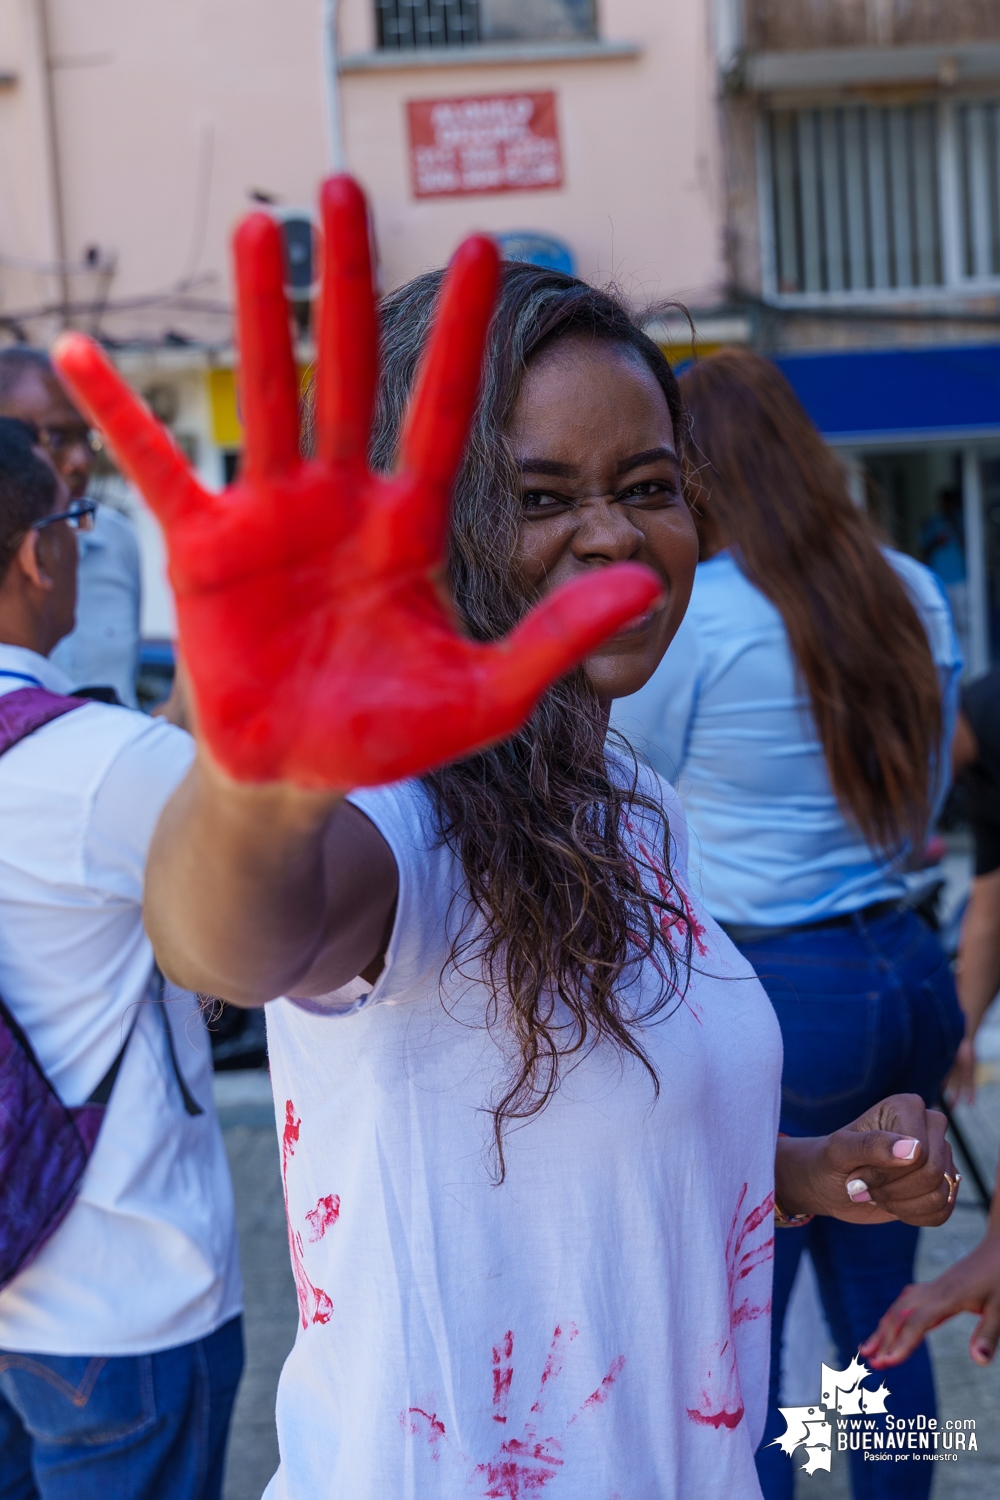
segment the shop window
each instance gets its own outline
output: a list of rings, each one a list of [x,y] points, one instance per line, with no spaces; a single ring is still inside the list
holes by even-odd
[[[480,43],[538,40],[568,40],[593,37],[596,33],[594,0],[375,0],[379,48],[399,50],[433,47],[459,47]]]
[[[767,119],[774,241],[777,294],[822,294],[933,287],[943,285],[937,111],[932,103],[892,107],[853,106],[775,111]]]
[[[875,521],[900,549],[919,559],[934,573],[949,603],[964,659],[969,662],[971,639],[961,452],[943,447],[929,446],[922,449],[878,451],[858,454],[865,473],[867,506]]]

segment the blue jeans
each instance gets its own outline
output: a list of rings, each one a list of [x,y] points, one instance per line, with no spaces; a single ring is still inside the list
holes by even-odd
[[[821,1135],[844,1126],[888,1094],[916,1093],[933,1104],[965,1030],[949,963],[936,938],[914,912],[893,912],[870,922],[856,914],[849,925],[801,931],[740,945],[772,1000],[784,1041],[781,1129],[791,1136]],[[864,1227],[818,1216],[806,1229],[779,1230],[776,1235],[768,1421],[756,1462],[765,1500],[791,1500],[801,1452],[794,1462],[770,1444],[786,1427],[777,1409],[783,1322],[801,1251],[810,1249],[823,1303],[843,1369],[912,1275],[918,1230],[898,1223]],[[926,1497],[934,1465],[869,1463],[851,1454],[854,1500],[893,1496]],[[887,1409],[895,1415],[936,1414],[930,1357],[923,1344],[904,1364],[887,1373]],[[822,1353],[816,1350],[817,1378]]]
[[[0,1500],[195,1500],[220,1500],[228,1425],[243,1364],[242,1322],[239,1316],[202,1340],[151,1354],[132,1357],[53,1356],[0,1350]]]

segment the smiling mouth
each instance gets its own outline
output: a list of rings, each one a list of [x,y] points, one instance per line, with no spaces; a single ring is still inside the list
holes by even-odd
[[[609,643],[628,640],[640,636],[646,632],[654,622],[656,618],[662,611],[665,601],[661,600],[620,629],[615,635],[609,638]]]

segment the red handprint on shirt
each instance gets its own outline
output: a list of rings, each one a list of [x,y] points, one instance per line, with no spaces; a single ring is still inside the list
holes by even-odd
[[[92,342],[80,334],[63,335],[54,352],[59,371],[164,526],[182,653],[194,688],[199,733],[219,765],[240,782],[289,781],[302,788],[341,790],[409,777],[509,735],[524,721],[546,686],[655,601],[660,586],[651,571],[632,563],[617,563],[564,586],[540,603],[508,638],[492,645],[471,641],[458,630],[446,580],[450,497],[477,400],[482,354],[493,306],[499,259],[493,241],[476,236],[459,247],[442,292],[391,477],[370,473],[366,460],[377,378],[377,331],[365,201],[351,178],[334,177],[321,190],[324,249],[316,383],[316,457],[304,462],[299,455],[298,395],[278,224],[259,211],[243,221],[235,236],[240,392],[247,442],[240,476],[222,494],[200,486],[179,450]]]
[[[459,1452],[453,1459],[467,1469],[469,1490],[487,1500],[524,1500],[539,1493],[563,1470],[565,1436],[578,1420],[606,1402],[625,1364],[625,1356],[615,1357],[597,1388],[589,1395],[557,1431],[551,1422],[542,1424],[550,1389],[561,1375],[568,1346],[576,1339],[579,1330],[571,1323],[565,1330],[560,1325],[555,1328],[539,1381],[538,1392],[519,1431],[505,1436],[491,1457],[478,1462]],[[510,1417],[508,1409],[514,1374],[514,1334],[508,1330],[491,1352],[492,1421],[507,1432]],[[449,1451],[447,1428],[435,1412],[413,1406],[401,1414],[401,1424],[411,1435],[425,1437],[433,1462]]]
[[[696,1407],[687,1409],[687,1416],[696,1424],[733,1429],[742,1421],[745,1411],[736,1357],[735,1329],[742,1324],[769,1315],[771,1308],[770,1299],[757,1303],[748,1296],[737,1302],[744,1281],[759,1267],[773,1260],[774,1250],[773,1212],[774,1192],[740,1219],[749,1186],[744,1182],[735,1208],[726,1246],[729,1329],[727,1337],[714,1345],[709,1357],[702,1391]]]

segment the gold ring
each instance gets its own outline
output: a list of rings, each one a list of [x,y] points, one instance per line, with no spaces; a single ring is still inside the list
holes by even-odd
[[[948,1205],[952,1204],[957,1194],[959,1186],[962,1180],[962,1174],[957,1171],[953,1177],[947,1173],[942,1174],[949,1185],[949,1189],[947,1201]]]

